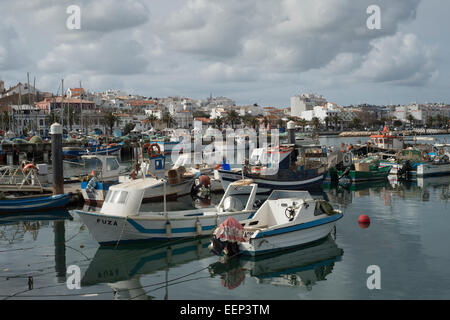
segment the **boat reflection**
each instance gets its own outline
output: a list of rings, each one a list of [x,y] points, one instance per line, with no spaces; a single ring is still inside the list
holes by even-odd
[[[257,279],[257,283],[279,286],[296,286],[303,287],[309,290],[319,281],[325,280],[328,275],[332,272],[335,262],[340,261],[343,254],[343,250],[339,248],[331,236],[313,244],[282,252],[269,255],[264,255],[260,257],[240,257],[214,263],[209,266],[209,271],[212,276],[220,276],[223,286],[229,289],[233,289],[237,287],[244,281],[246,274]]]
[[[36,241],[41,227],[47,225],[52,221],[63,221],[67,219],[71,220],[72,217],[67,210],[55,210],[42,213],[30,213],[22,212],[15,214],[2,214],[0,217],[0,241],[4,241],[10,244],[14,243],[14,242],[23,240],[25,235],[27,232],[31,234],[34,241]]]
[[[114,247],[100,247],[85,272],[81,281],[81,287],[90,286],[102,283],[107,284],[112,290],[115,299],[152,299],[141,284],[140,279],[142,276],[165,270],[166,272],[166,280],[158,286],[166,287],[166,300],[168,297],[168,287],[171,283],[168,280],[168,273],[170,268],[188,263],[189,262],[211,256],[208,247],[210,242],[208,237],[187,241],[159,241],[151,244],[129,245],[116,248]],[[146,290],[156,289],[153,285]]]
[[[386,206],[390,205],[393,199],[397,198],[404,199],[416,199],[425,202],[430,200],[430,192],[433,191],[440,199],[445,201],[450,199],[450,176],[436,177],[419,178],[413,181],[409,180],[399,180],[395,177],[391,177],[386,181],[356,184],[349,186],[344,186],[336,184],[324,184],[323,188],[327,193],[331,203],[341,205],[345,207],[352,203],[354,199],[367,196],[371,197],[376,196],[383,198]]]

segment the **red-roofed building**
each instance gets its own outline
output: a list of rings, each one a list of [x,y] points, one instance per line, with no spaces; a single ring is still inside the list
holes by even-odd
[[[85,92],[84,88],[71,88],[67,90],[67,93],[68,97],[74,98],[75,97],[80,97],[80,92],[83,96]]]
[[[62,102],[66,108],[68,106],[73,110],[81,110],[81,106],[85,110],[95,110],[95,104],[94,102],[81,99],[69,98],[65,97],[63,100],[62,97],[54,97],[52,98],[46,98],[42,101],[36,103],[35,105],[37,109],[44,110],[48,114],[54,110],[61,109]]]

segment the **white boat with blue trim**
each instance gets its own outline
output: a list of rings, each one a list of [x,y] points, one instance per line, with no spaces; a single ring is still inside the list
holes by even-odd
[[[250,181],[240,181],[229,186],[220,202],[216,207],[177,211],[149,212],[141,210],[141,206],[146,190],[141,184],[127,183],[116,185],[111,187],[100,212],[77,210],[73,212],[78,213],[96,240],[102,245],[116,245],[120,243],[154,240],[168,240],[210,235],[216,226],[228,218],[233,217],[238,220],[248,219],[255,213],[253,206],[258,186]],[[238,197],[233,196],[234,192],[246,187],[251,189],[246,205],[244,206]]]
[[[240,221],[241,231],[237,231],[237,235],[230,233],[230,227],[224,226],[229,222],[226,222],[214,231],[212,242],[215,253],[219,253],[226,248],[229,256],[241,254],[254,256],[271,252],[283,250],[317,241],[328,236],[332,231],[337,221],[343,217],[342,211],[333,209],[327,201],[313,199],[308,191],[282,191],[278,190],[272,192],[266,202],[260,207],[252,218]]]

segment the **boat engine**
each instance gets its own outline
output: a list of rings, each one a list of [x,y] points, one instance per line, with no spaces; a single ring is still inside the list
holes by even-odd
[[[408,160],[406,160],[402,167],[398,170],[398,176],[400,177],[404,177],[406,179],[408,178],[410,173],[413,169],[410,161]]]
[[[211,252],[216,255],[221,255],[224,250],[225,252],[228,257],[232,257],[238,255],[240,252],[239,248],[239,244],[237,242],[223,241],[219,239],[218,240],[215,235],[211,240]]]
[[[207,176],[203,175],[199,177],[199,181],[197,185],[193,185],[192,189],[191,190],[191,196],[195,198],[202,199],[210,199],[211,197],[211,185],[209,176]]]

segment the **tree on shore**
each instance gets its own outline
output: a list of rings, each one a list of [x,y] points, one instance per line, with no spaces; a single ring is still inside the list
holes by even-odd
[[[228,123],[230,123],[233,129],[235,128],[235,124],[239,124],[240,122],[240,117],[238,113],[234,110],[230,110],[227,114],[226,121]]]
[[[110,129],[110,134],[111,136],[113,132],[113,128],[116,123],[119,123],[119,120],[117,116],[111,112],[108,112],[103,119],[104,126]]]
[[[313,117],[311,121],[311,123],[313,126],[315,130],[316,131],[317,131],[320,124],[320,122],[319,118],[315,117]]]
[[[360,119],[358,117],[354,117],[351,121],[349,125],[350,128],[358,129],[360,128],[362,123]]]
[[[169,112],[165,112],[163,116],[162,120],[166,125],[167,123],[167,128],[170,128],[172,124],[174,125],[178,124],[177,123],[175,119]]]
[[[267,127],[270,123],[270,121],[268,117],[266,115],[263,119],[263,123],[265,128],[267,128]]]
[[[250,124],[253,129],[257,130],[257,128],[259,128],[260,123],[258,119],[255,117],[254,116],[251,120],[251,123]]]
[[[134,129],[136,125],[135,124],[130,122],[125,125],[123,130],[122,135],[127,135]]]
[[[221,130],[222,128],[222,126],[224,122],[222,117],[219,116],[213,119],[213,127],[218,129]]]
[[[406,120],[407,118],[407,120],[410,124],[412,127],[415,120],[415,118],[410,114],[408,114]]]
[[[332,119],[330,116],[326,116],[324,120],[325,122],[326,127],[326,131],[330,130],[329,129],[329,123],[331,123]]]
[[[154,128],[154,124],[159,120],[155,115],[151,114],[151,115],[147,117],[147,120],[149,124],[150,124],[152,128]]]
[[[9,115],[7,111],[4,111],[1,117],[2,123],[2,128],[6,131],[8,131],[10,127],[9,126]]]
[[[439,128],[440,126],[441,128],[443,121],[443,119],[441,115],[439,114],[438,115],[437,114],[435,118],[435,122]]]
[[[434,120],[432,116],[428,116],[426,122],[426,126],[429,128],[433,127]]]
[[[332,116],[332,119],[334,123],[334,130],[338,130],[338,124],[340,120],[341,122],[341,119],[338,114],[336,114]]]
[[[300,119],[299,123],[300,125],[301,127],[302,125],[303,132],[305,132],[305,128],[308,124],[308,121],[305,119]]]

